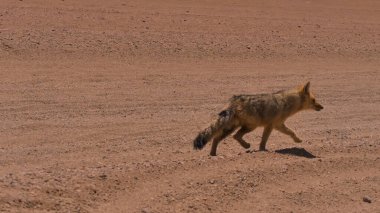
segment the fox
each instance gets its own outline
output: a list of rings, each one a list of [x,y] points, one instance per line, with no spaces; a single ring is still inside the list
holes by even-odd
[[[229,135],[239,129],[232,137],[245,149],[249,149],[251,145],[243,139],[244,135],[253,131],[258,127],[264,127],[264,129],[259,147],[259,151],[266,151],[266,145],[269,137],[273,129],[291,137],[297,143],[303,142],[293,131],[285,125],[285,121],[291,116],[303,110],[310,110],[321,111],[324,107],[316,101],[315,97],[310,91],[310,81],[305,84],[288,90],[282,90],[274,93],[245,95],[234,95],[230,98],[228,106],[218,114],[218,118],[210,125],[198,134],[193,143],[194,150],[201,150],[209,141],[213,139],[210,154],[212,156],[216,156],[218,144]]]

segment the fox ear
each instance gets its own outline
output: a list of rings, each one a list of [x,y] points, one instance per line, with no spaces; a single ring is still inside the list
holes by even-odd
[[[309,94],[310,82],[307,82],[303,88],[303,90],[302,90],[304,94]]]

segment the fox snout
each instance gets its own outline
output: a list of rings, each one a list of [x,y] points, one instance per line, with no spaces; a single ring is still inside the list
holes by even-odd
[[[319,104],[315,104],[314,107],[315,110],[317,111],[321,111],[324,107],[323,106]]]

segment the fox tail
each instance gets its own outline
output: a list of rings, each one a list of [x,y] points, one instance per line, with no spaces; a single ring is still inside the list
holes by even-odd
[[[194,149],[199,150],[201,150],[211,139],[217,135],[222,133],[224,129],[234,129],[233,125],[234,115],[233,111],[230,108],[219,113],[219,116],[217,120],[208,127],[201,131],[194,140],[193,143]]]

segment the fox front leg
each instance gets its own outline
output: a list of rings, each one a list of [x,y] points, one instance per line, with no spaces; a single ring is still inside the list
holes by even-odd
[[[282,124],[280,125],[275,127],[276,129],[276,130],[280,131],[280,132],[285,134],[288,135],[293,138],[294,142],[299,143],[303,142],[302,141],[295,133],[284,124]]]

